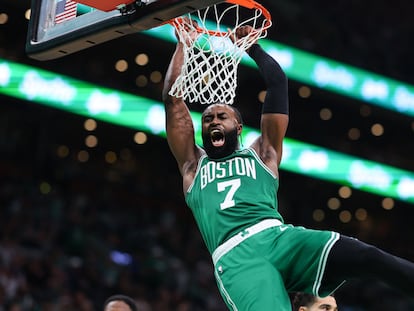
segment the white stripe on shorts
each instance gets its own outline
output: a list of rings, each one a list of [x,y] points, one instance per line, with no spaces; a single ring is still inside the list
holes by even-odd
[[[216,248],[212,255],[214,266],[220,258],[242,242],[248,238],[264,230],[272,227],[276,227],[282,225],[281,221],[277,219],[266,219],[252,226],[245,229],[234,236]]]

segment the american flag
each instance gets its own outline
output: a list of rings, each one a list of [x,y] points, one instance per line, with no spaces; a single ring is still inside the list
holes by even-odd
[[[76,17],[77,11],[77,2],[70,0],[59,0],[56,5],[55,25],[56,24],[58,24]]]

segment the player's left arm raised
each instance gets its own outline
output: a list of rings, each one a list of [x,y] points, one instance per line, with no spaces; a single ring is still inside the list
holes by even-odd
[[[282,156],[283,146],[283,142],[287,129],[289,120],[288,109],[288,83],[286,75],[276,60],[264,51],[259,44],[254,44],[248,51],[249,56],[257,63],[260,72],[266,84],[266,95],[262,109],[261,124],[261,131],[262,135],[252,144],[252,148],[254,148],[266,165],[277,175]]]

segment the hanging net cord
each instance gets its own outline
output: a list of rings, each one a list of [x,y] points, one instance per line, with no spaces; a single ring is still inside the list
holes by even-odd
[[[179,75],[169,92],[170,96],[181,97],[186,101],[204,104],[221,103],[232,104],[236,95],[237,81],[237,68],[246,50],[259,39],[266,37],[271,22],[265,18],[261,9],[247,9],[237,4],[220,3],[210,7],[187,14],[185,16],[174,19],[171,23],[175,28],[180,41],[184,47],[184,64]],[[237,38],[236,30],[240,27],[249,25],[254,29],[244,37]],[[231,30],[223,24],[230,19],[234,24]],[[240,17],[245,10],[249,10],[249,17]]]

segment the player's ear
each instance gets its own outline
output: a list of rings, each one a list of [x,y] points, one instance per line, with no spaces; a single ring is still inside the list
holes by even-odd
[[[307,307],[302,306],[300,307],[299,307],[298,311],[307,311]]]
[[[243,125],[244,124],[238,123],[237,128],[237,134],[240,135],[242,131]]]

